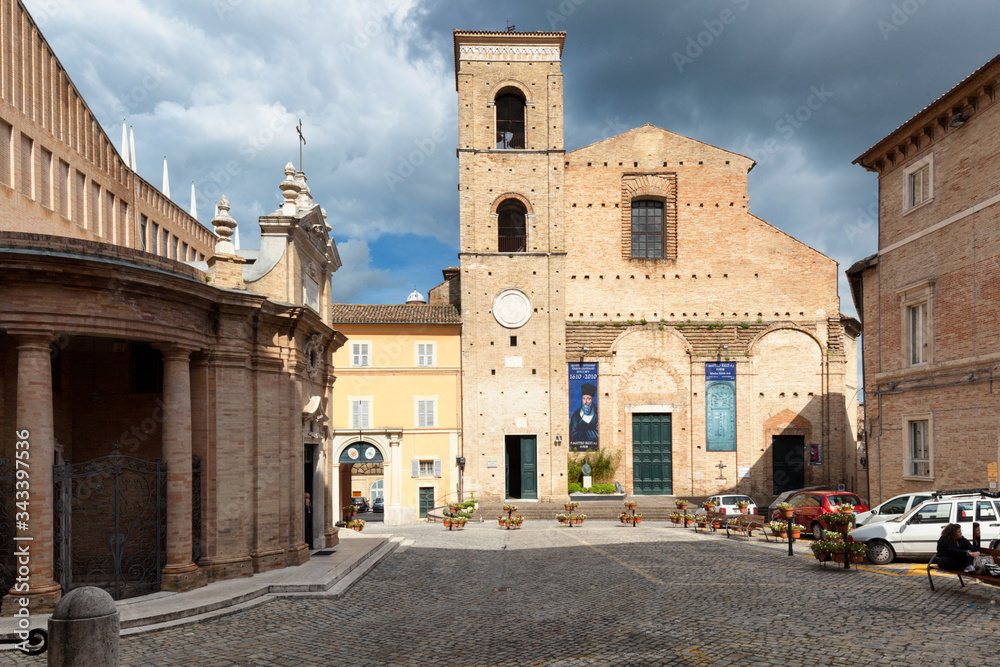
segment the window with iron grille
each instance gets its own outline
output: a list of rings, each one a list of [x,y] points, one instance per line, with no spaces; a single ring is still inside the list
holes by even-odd
[[[524,205],[515,199],[510,199],[501,203],[497,210],[498,218],[498,252],[505,253],[524,252],[526,248],[526,221],[527,211]]]
[[[660,259],[664,258],[663,211],[664,207],[662,201],[652,200],[637,200],[632,202],[631,209],[632,220],[631,237],[631,257],[636,258],[651,258]]]
[[[495,98],[496,120],[496,149],[525,149],[525,99],[514,92],[502,92]]]

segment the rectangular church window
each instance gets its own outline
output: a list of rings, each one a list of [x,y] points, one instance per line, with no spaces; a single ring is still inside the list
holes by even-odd
[[[631,209],[631,258],[649,258],[660,259],[664,258],[663,249],[663,202],[655,200],[637,200],[632,202]]]

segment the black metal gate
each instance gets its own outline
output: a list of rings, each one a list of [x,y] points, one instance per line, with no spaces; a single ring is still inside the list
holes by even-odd
[[[159,591],[162,571],[166,562],[166,464],[159,461],[147,461],[123,455],[111,455],[82,463],[54,466],[56,575],[64,594],[77,587],[88,585],[104,589],[116,600]]]
[[[14,521],[15,517],[15,472],[12,460],[7,458],[0,458],[0,601],[14,585],[15,573],[15,543],[14,539],[16,532]]]

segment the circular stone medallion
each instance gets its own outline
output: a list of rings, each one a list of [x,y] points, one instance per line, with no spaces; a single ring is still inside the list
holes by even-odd
[[[527,295],[520,290],[511,288],[503,291],[494,299],[493,308],[493,314],[498,323],[507,328],[518,328],[526,324],[531,315],[531,302]]]

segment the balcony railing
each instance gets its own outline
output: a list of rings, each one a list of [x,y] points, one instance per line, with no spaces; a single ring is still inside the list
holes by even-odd
[[[505,252],[509,253],[524,252],[526,248],[526,236],[498,236],[498,252]]]

